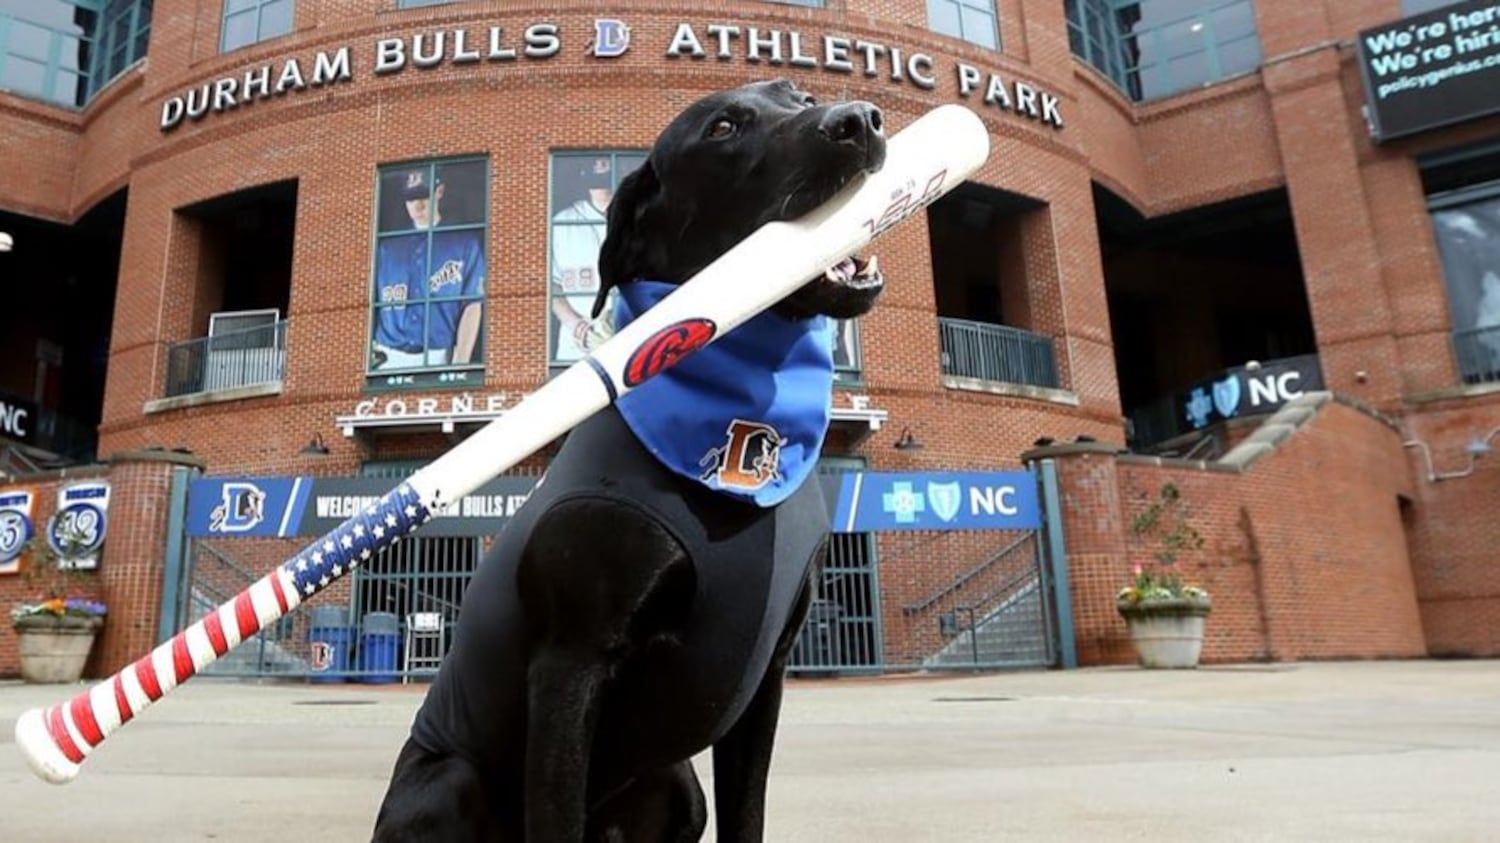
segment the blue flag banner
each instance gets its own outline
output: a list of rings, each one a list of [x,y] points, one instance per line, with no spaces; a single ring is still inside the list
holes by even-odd
[[[1035,476],[1027,471],[1002,472],[957,472],[901,473],[858,472],[841,475],[837,503],[833,507],[833,532],[857,532],[903,530],[1006,530],[1035,529],[1041,525]]]
[[[188,503],[188,534],[196,536],[230,536],[283,537],[300,535],[301,520],[313,486],[312,477],[216,477],[196,480],[190,485]],[[394,485],[394,481],[387,481],[386,485]]]
[[[1035,475],[1027,471],[993,472],[856,472],[821,475],[808,482],[820,482],[835,533],[901,530],[1010,530],[1039,528],[1041,521]],[[194,480],[189,491],[187,527],[189,535],[279,537],[322,535],[381,498],[398,482],[388,478],[325,478],[297,477],[211,477]],[[502,475],[438,514],[421,529],[421,536],[482,536],[496,534],[525,502],[537,478]]]

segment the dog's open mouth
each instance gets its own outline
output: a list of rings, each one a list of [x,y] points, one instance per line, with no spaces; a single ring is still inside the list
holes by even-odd
[[[858,255],[853,255],[826,270],[823,277],[830,282],[854,289],[861,290],[876,288],[883,284],[883,277],[878,265],[878,258],[873,255],[868,258],[864,258]]]

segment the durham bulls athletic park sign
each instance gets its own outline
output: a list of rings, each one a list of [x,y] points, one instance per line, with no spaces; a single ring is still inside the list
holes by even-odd
[[[1058,96],[1037,86],[958,61],[941,61],[929,54],[893,44],[847,37],[834,33],[814,33],[717,22],[704,24],[678,23],[662,52],[668,61],[739,62],[763,66],[772,72],[779,68],[798,68],[848,76],[857,75],[927,90],[945,89],[975,107],[996,108],[1061,130],[1064,124]],[[351,82],[366,72],[379,76],[448,65],[480,68],[546,60],[567,49],[562,29],[556,23],[538,22],[516,27],[492,25],[419,32],[408,36],[380,38],[374,43],[370,67],[361,67],[349,46],[257,65],[173,95],[162,103],[160,128],[165,133],[184,123],[300,91]],[[631,28],[621,19],[596,19],[584,55],[604,60],[621,57],[632,50]]]

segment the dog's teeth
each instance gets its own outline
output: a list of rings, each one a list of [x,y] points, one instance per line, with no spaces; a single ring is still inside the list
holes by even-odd
[[[875,276],[879,274],[878,259],[877,255],[871,255],[865,262],[861,270],[862,275]]]

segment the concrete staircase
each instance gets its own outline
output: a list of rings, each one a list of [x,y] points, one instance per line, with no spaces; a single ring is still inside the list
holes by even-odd
[[[1039,577],[1033,577],[987,613],[976,620],[974,627],[957,635],[940,651],[926,660],[924,664],[932,668],[954,668],[972,665],[988,667],[1003,666],[1032,666],[1049,664],[1049,657],[1045,618]],[[969,620],[960,613],[958,620],[963,623]]]

